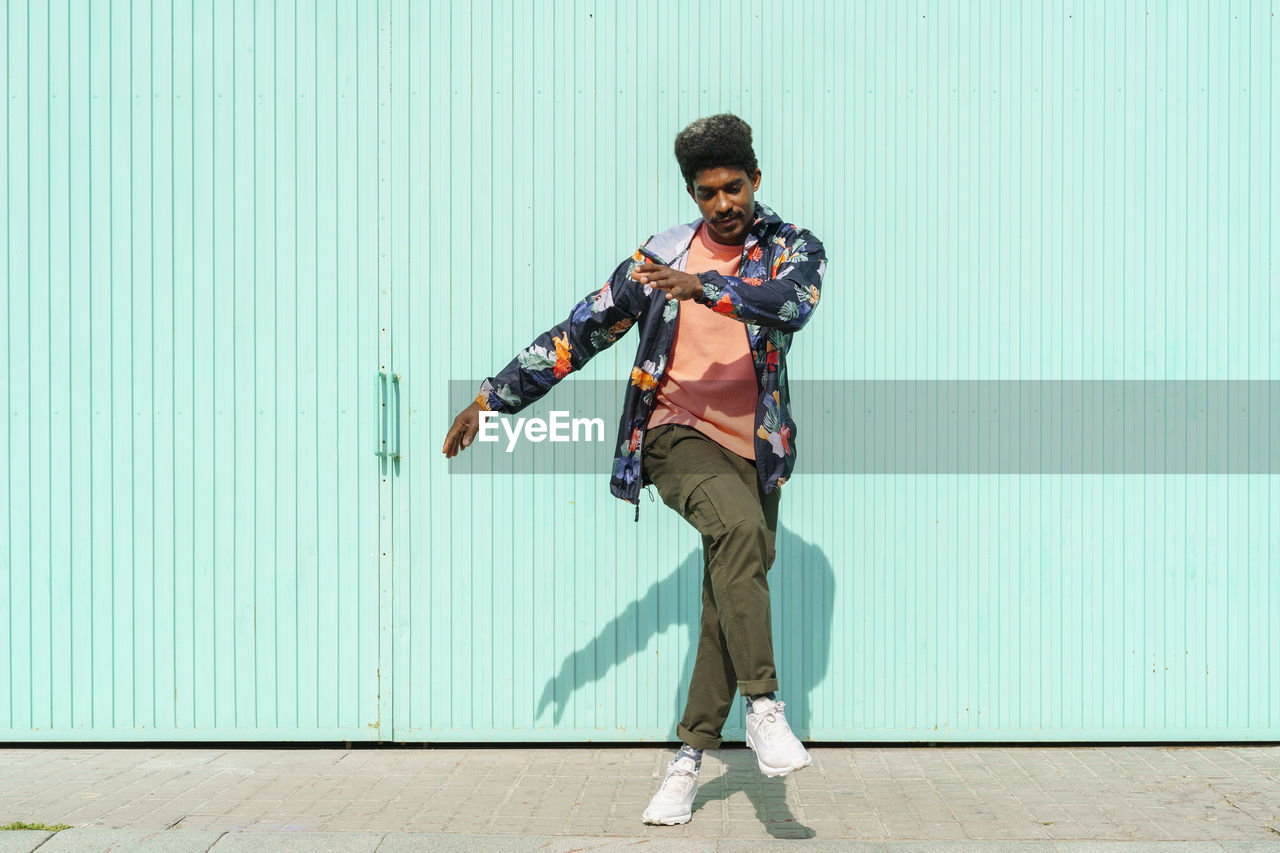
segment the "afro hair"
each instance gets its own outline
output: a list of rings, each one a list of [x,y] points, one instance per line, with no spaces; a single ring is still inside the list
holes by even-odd
[[[738,116],[727,113],[696,119],[675,137],[674,153],[687,185],[692,186],[696,175],[704,169],[720,167],[734,167],[742,169],[751,177],[759,166],[752,145],[752,132],[750,126]]]

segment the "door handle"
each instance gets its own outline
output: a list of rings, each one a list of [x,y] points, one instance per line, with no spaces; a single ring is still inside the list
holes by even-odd
[[[401,458],[401,398],[400,389],[401,375],[397,372],[391,374],[392,385],[394,389],[395,399],[393,415],[395,427],[395,443],[391,458],[398,463]]]
[[[387,400],[387,390],[386,385],[387,375],[385,371],[379,370],[377,375],[379,384],[379,409],[377,422],[378,426],[378,442],[375,455],[384,460],[389,456],[386,448],[387,442],[385,431],[387,414],[386,408]]]

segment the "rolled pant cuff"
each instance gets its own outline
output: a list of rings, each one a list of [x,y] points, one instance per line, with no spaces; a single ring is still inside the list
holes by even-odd
[[[738,681],[739,690],[742,696],[753,696],[777,691],[779,687],[779,683],[777,678],[772,678],[749,681]]]
[[[681,723],[677,727],[677,734],[681,741],[696,749],[718,749],[721,745],[724,739],[717,737],[710,737],[696,734],[688,730]]]

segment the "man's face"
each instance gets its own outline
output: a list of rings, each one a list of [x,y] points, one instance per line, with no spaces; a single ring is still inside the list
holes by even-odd
[[[712,239],[716,242],[726,244],[743,244],[754,217],[754,195],[760,184],[761,171],[757,168],[751,176],[744,169],[733,167],[716,167],[698,171],[692,185],[686,188],[697,204]]]

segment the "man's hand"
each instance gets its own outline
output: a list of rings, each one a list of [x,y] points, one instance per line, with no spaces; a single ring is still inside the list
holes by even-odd
[[[446,437],[442,451],[447,458],[452,458],[471,444],[478,432],[480,421],[480,412],[484,410],[478,403],[474,402],[457,415]]]
[[[689,300],[702,291],[702,283],[695,275],[675,270],[666,266],[650,263],[636,265],[631,276],[640,283],[647,283],[666,292],[666,299]]]

